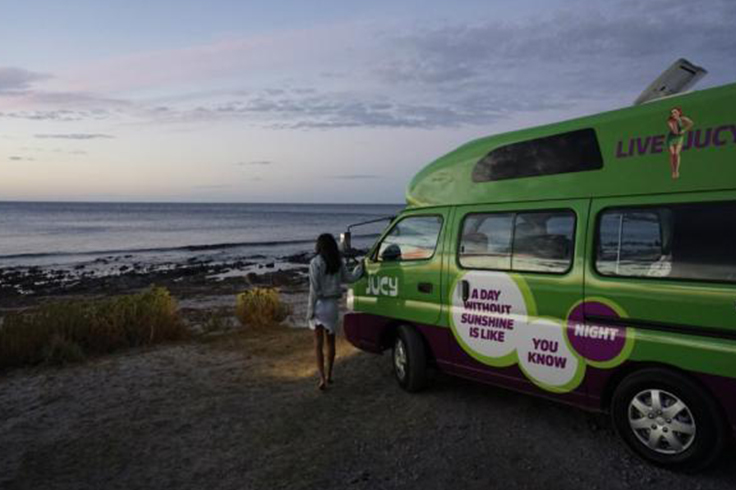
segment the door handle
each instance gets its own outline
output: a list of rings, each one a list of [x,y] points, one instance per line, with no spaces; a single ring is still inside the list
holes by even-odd
[[[463,302],[467,302],[469,298],[470,294],[470,285],[468,281],[467,280],[463,280],[461,281],[462,291],[462,298]]]
[[[418,284],[418,290],[419,292],[428,294],[432,292],[434,286],[430,283],[425,282],[421,282],[419,283]]]

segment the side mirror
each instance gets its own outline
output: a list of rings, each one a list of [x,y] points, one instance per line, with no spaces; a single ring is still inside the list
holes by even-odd
[[[381,254],[381,261],[397,261],[401,259],[401,251],[399,245],[392,244],[387,247]]]
[[[351,238],[351,234],[350,230],[340,234],[339,245],[340,251],[344,254],[349,254],[352,250]]]

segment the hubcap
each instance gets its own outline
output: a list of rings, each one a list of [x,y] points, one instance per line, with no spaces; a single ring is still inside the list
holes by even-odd
[[[395,371],[398,378],[403,381],[406,377],[407,363],[407,359],[405,346],[403,340],[399,338],[396,342],[394,349],[394,353],[393,358]]]
[[[655,389],[649,389],[638,393],[631,401],[628,408],[628,418],[631,429],[641,443],[657,453],[671,455],[682,453],[690,447],[695,439],[696,431],[695,420],[690,410],[684,402],[674,395],[666,391]]]

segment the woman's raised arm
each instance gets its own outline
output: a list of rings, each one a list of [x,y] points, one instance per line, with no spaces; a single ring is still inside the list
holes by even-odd
[[[353,283],[360,279],[364,272],[364,264],[362,260],[350,272],[344,262],[343,263],[341,269],[341,278],[343,282],[348,283]]]

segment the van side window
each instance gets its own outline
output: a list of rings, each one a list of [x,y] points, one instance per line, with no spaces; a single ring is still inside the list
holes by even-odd
[[[632,211],[630,212],[607,212],[601,218],[597,266],[601,274],[608,275],[631,276],[642,276],[653,275],[658,263],[661,267],[659,272],[664,272],[666,255],[663,248],[659,214],[654,211]]]
[[[736,238],[736,202],[680,204],[657,207],[618,209],[603,211],[598,222],[596,268],[600,274],[608,276],[668,278],[736,282],[736,254],[733,249]]]
[[[573,239],[575,224],[575,214],[569,211],[558,211],[538,213],[520,213],[516,215],[513,244],[512,271],[521,271],[559,273],[565,273],[571,265],[573,248]]]
[[[459,260],[462,267],[484,269],[511,270],[511,245],[513,230],[514,213],[498,214],[480,214],[468,215],[465,220],[461,238]]]
[[[548,212],[495,213],[489,214],[470,214],[466,216],[463,226],[458,257],[460,265],[467,268],[527,272],[566,273],[572,262],[575,216],[572,211],[553,211]]]
[[[491,151],[475,165],[472,174],[472,182],[485,182],[527,177],[596,170],[603,168],[603,159],[595,132],[592,128],[579,130],[502,146]]]
[[[411,216],[403,219],[396,223],[380,244],[377,251],[376,260],[381,261],[404,261],[429,259],[433,257],[442,225],[442,218],[438,216]]]

